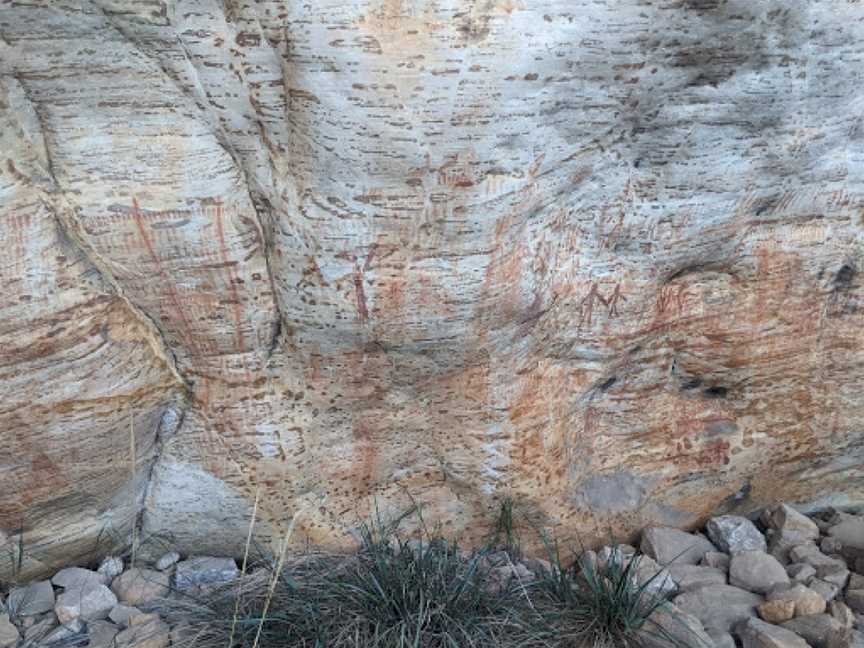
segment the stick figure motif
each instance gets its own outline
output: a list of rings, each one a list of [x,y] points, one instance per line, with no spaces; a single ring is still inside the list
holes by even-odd
[[[600,293],[597,286],[596,282],[592,282],[591,287],[588,293],[580,302],[580,320],[579,325],[580,329],[587,319],[587,326],[591,326],[595,300],[599,300],[603,305],[608,307],[608,303]]]
[[[619,314],[618,305],[619,300],[627,302],[626,298],[621,290],[621,284],[617,283],[613,292],[607,299],[608,311],[608,315],[613,318]]]

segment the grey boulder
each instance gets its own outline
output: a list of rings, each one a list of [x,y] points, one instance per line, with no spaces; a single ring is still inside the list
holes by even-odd
[[[730,515],[726,515],[711,518],[706,525],[706,529],[711,540],[717,547],[728,553],[733,553],[741,551],[767,551],[767,543],[764,536],[749,519],[740,516]]]
[[[785,569],[776,558],[762,551],[742,551],[733,555],[730,563],[729,584],[757,593],[764,594],[779,586],[786,586],[791,582]]]
[[[791,630],[756,619],[751,617],[739,627],[738,632],[741,639],[743,648],[810,648],[806,640]]]
[[[654,559],[662,565],[668,565],[674,562],[677,563],[697,565],[708,552],[715,552],[716,548],[712,543],[702,536],[689,533],[670,527],[651,527],[643,531],[640,547],[643,553]]]

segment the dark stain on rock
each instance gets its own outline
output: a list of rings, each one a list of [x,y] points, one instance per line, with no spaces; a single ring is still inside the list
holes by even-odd
[[[724,386],[717,385],[706,388],[702,394],[709,398],[726,398],[728,394],[728,388]]]

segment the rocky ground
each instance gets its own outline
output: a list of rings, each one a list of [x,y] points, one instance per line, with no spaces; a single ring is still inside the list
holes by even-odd
[[[645,627],[663,627],[679,647],[700,646],[722,648],[864,648],[864,516],[832,509],[806,516],[784,503],[763,511],[756,519],[727,515],[711,518],[702,532],[690,533],[667,527],[653,527],[643,530],[638,548],[622,544],[584,552],[578,560],[600,566],[618,560],[622,566],[639,557],[633,581],[669,601],[655,612]],[[198,645],[189,624],[164,614],[166,602],[184,597],[206,597],[209,589],[235,583],[242,573],[234,559],[204,556],[183,557],[172,551],[146,566],[128,564],[119,557],[107,556],[95,570],[69,566],[49,579],[14,587],[0,598],[0,648],[32,648],[70,646],[97,648],[160,648]],[[489,553],[483,560],[492,587],[502,590],[516,586],[527,588],[543,572],[554,568],[542,558],[513,560],[505,551]],[[668,648],[670,642],[643,631],[636,638],[648,648]]]

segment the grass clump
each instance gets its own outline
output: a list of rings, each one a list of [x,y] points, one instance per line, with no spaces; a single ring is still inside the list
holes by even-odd
[[[421,540],[400,538],[394,527],[377,519],[361,527],[361,547],[355,555],[348,557],[312,554],[288,564],[272,580],[272,566],[253,571],[244,584],[209,592],[206,597],[186,597],[167,603],[161,613],[175,622],[188,624],[182,634],[184,647],[232,646],[250,648],[256,645],[256,634],[261,631],[257,646],[313,648],[446,648],[501,646],[510,615],[507,597],[486,587],[482,552],[464,553],[456,544],[424,532]]]
[[[501,505],[501,516],[485,549],[468,553],[436,533],[428,533],[416,508],[422,530],[421,538],[403,538],[396,529],[405,516],[386,524],[379,515],[360,527],[360,549],[350,556],[311,553],[285,561],[284,551],[278,560],[253,565],[238,582],[194,597],[177,593],[158,611],[176,627],[174,644],[187,648],[602,648],[630,648],[662,645],[671,648],[692,648],[700,644],[677,640],[661,630],[662,643],[647,643],[646,620],[667,602],[658,582],[667,573],[646,571],[639,556],[626,555],[615,545],[601,561],[590,551],[570,566],[563,565],[557,546],[550,543],[549,561],[523,559],[511,505]]]

